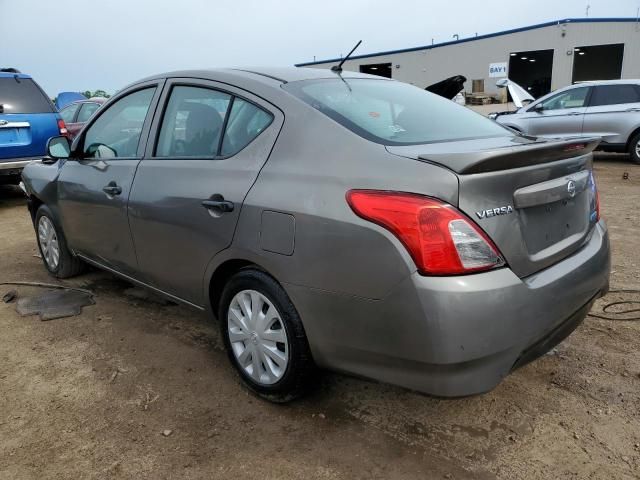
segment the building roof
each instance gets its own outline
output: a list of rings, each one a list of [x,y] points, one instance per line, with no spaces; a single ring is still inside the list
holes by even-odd
[[[352,56],[348,60],[359,59],[394,54],[424,50],[428,50],[442,47],[465,43],[506,35],[558,25],[563,25],[575,23],[616,23],[633,22],[640,23],[640,18],[572,18],[554,21],[523,27],[482,35],[429,45],[395,50],[384,51]],[[331,59],[295,64],[298,67],[308,66],[341,61],[341,58],[333,58]]]

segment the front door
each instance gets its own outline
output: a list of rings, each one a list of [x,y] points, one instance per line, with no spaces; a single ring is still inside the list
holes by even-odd
[[[155,82],[125,93],[102,112],[74,144],[73,151],[74,158],[67,161],[62,168],[58,181],[58,200],[62,224],[69,247],[76,252],[122,273],[130,274],[136,270],[137,262],[127,217],[127,204],[136,169],[144,152],[146,133],[149,129],[152,106],[159,95],[160,85]]]
[[[163,117],[154,119],[147,149],[147,156],[140,163],[130,197],[130,224],[137,252],[142,278],[151,285],[196,305],[204,305],[203,280],[206,268],[214,255],[230,245],[245,197],[267,159],[283,122],[282,113],[271,105],[259,98],[225,84],[189,79],[168,80],[161,102],[165,107]]]
[[[585,111],[590,88],[588,87],[579,87],[557,94],[542,102],[541,109],[537,111],[529,106],[527,120],[527,134],[545,137],[561,137],[581,135]]]

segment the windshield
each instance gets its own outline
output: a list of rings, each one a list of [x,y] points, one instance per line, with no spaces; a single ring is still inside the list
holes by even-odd
[[[6,77],[0,78],[0,113],[9,114],[51,113],[53,110],[51,102],[31,79],[21,78],[17,77]]]
[[[370,79],[337,79],[328,79],[293,82],[284,85],[283,88],[360,136],[375,142],[387,145],[408,145],[478,138],[509,136],[514,135],[498,124],[466,108],[446,99],[405,83],[394,81]]]

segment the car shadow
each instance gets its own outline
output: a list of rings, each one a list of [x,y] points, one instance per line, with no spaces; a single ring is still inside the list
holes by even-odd
[[[597,151],[594,154],[594,160],[598,162],[628,162],[629,164],[633,164],[631,161],[628,153],[618,153]]]
[[[10,185],[0,185],[0,208],[6,207],[10,207],[22,205],[26,204],[26,197],[24,193],[18,186]]]

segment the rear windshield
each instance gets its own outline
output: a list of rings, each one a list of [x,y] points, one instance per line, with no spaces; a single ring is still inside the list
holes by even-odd
[[[286,83],[283,88],[360,136],[377,143],[388,145],[409,145],[467,139],[509,136],[514,134],[496,123],[452,101],[408,84],[389,80],[336,78],[304,81]]]
[[[5,77],[0,79],[0,113],[15,114],[50,113],[54,111],[51,102],[33,80],[23,78]]]

